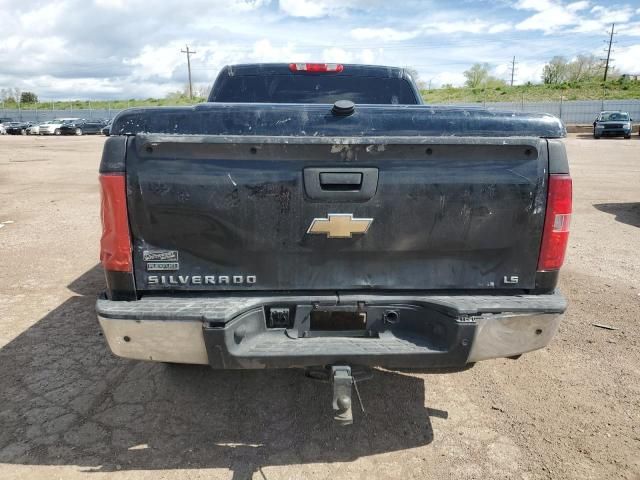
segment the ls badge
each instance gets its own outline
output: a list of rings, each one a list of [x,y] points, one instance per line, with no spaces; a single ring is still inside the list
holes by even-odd
[[[329,213],[327,218],[314,218],[307,232],[309,234],[326,234],[327,238],[352,238],[352,234],[366,234],[373,220],[372,218],[354,218],[352,214],[333,214]]]

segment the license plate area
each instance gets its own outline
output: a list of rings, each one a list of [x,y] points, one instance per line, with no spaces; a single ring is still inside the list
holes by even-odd
[[[266,328],[284,330],[288,337],[298,339],[321,337],[351,337],[381,339],[389,334],[397,338],[413,339],[422,342],[427,342],[433,350],[446,350],[456,338],[456,318],[428,305],[406,304],[369,304],[365,302],[356,302],[348,305],[329,305],[320,303],[289,305],[269,305],[264,309],[267,315]],[[273,318],[286,318],[286,321],[273,323]]]
[[[287,334],[292,337],[297,338],[330,337],[353,337],[378,338],[379,331],[375,326],[375,320],[364,307],[360,305],[339,306],[335,305],[300,305],[296,306],[295,317],[292,328],[287,329]]]
[[[366,330],[367,324],[367,316],[366,312],[354,311],[339,311],[315,310],[310,313],[310,326],[309,330],[312,332],[322,331],[331,332],[339,332],[362,331]]]

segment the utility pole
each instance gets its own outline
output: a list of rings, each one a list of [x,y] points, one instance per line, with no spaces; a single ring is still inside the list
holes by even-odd
[[[187,56],[188,71],[189,91],[189,96],[190,100],[193,98],[192,85],[191,69],[190,64],[190,55],[197,53],[198,52],[192,51],[191,52],[188,45],[186,45],[186,50],[181,50],[181,53],[185,53]]]
[[[511,64],[511,79],[510,86],[512,87],[514,82],[515,68],[516,63],[515,58],[516,58],[514,55]]]
[[[614,32],[614,28],[615,24],[613,22],[612,24],[611,31],[609,37],[608,47],[604,75],[603,81],[606,82],[609,68],[611,50],[613,41]]]

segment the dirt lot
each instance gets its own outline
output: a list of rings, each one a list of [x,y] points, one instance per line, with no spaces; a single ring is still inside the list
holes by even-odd
[[[328,386],[304,379],[300,371],[217,372],[204,367],[174,367],[116,359],[107,349],[94,316],[94,301],[104,282],[97,264],[99,231],[97,170],[103,138],[0,137],[0,223],[0,246],[0,479],[94,478],[137,479],[210,478],[293,479],[297,478],[544,479],[640,479],[640,138],[595,141],[584,135],[567,139],[575,190],[574,220],[568,261],[560,285],[570,300],[570,308],[551,347],[519,359],[490,361],[453,375],[413,375],[379,371],[373,380],[360,385],[368,415],[358,414],[354,427],[338,429],[330,419]],[[593,323],[610,324],[618,330],[599,329]]]

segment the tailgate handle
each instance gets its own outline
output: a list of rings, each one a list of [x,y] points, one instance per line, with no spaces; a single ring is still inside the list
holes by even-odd
[[[305,167],[303,172],[305,189],[308,198],[313,200],[336,201],[369,201],[375,194],[378,187],[378,168],[370,167],[358,168],[326,167]]]
[[[332,172],[319,173],[320,181],[320,185],[323,190],[339,190],[343,191],[358,190],[362,187],[362,173]]]

